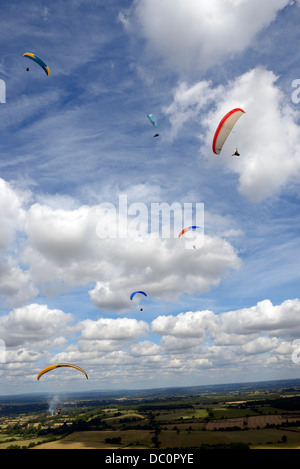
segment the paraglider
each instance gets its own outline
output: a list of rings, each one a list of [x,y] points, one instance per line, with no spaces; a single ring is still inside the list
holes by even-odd
[[[196,225],[192,226],[191,226],[187,228],[185,228],[179,233],[178,238],[179,238],[185,233],[188,231],[193,230],[193,231],[197,229],[202,229],[198,226],[194,226]]]
[[[23,54],[23,56],[28,58],[32,60],[42,67],[46,74],[48,76],[50,72],[49,68],[43,60],[34,54],[29,52],[27,52]],[[26,70],[29,71],[29,67],[28,66]]]
[[[140,294],[144,294],[142,295],[147,296],[147,294],[145,292],[141,291],[136,291],[132,293],[131,293],[130,297],[131,301],[135,295],[139,293]]]
[[[218,126],[214,135],[212,147],[214,154],[220,154],[223,146],[227,138],[238,120],[245,112],[242,108],[235,108],[230,111],[223,117]],[[233,155],[240,156],[237,150]]]
[[[142,294],[147,297],[147,294],[143,291],[136,291],[132,293],[131,292],[130,299],[132,300],[136,294]],[[141,308],[140,311],[143,311],[143,308]]]
[[[158,127],[158,125],[156,117],[154,114],[147,114],[147,116],[152,125],[156,128]],[[158,137],[159,135],[157,132],[154,136],[154,137]]]
[[[201,232],[199,238],[198,234],[193,234],[192,236],[188,235],[187,236],[188,239],[184,240],[188,243],[187,246],[189,247],[193,247],[193,249],[197,249],[198,248],[196,247],[201,245],[201,234],[203,237],[203,233]],[[201,227],[199,226],[193,225],[185,228],[179,233],[178,238],[179,239],[186,233],[192,231],[201,230]],[[193,242],[195,243],[191,244],[191,240],[195,241]],[[196,239],[196,244],[195,242]]]
[[[62,367],[68,367],[76,369],[82,372],[86,377],[88,380],[88,376],[87,374],[83,369],[76,365],[63,363],[61,364],[57,364],[51,365],[47,367],[40,371],[40,372],[38,375],[37,380],[39,380],[42,375],[54,369]]]

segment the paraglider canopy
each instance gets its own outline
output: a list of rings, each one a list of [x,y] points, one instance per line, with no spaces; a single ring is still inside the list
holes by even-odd
[[[184,233],[188,231],[193,230],[193,231],[197,229],[202,229],[198,226],[191,226],[187,228],[185,228],[179,233],[178,238],[180,238]]]
[[[152,125],[156,128],[158,127],[158,125],[156,117],[154,114],[147,114],[147,116]]]
[[[42,375],[54,369],[62,367],[67,367],[74,368],[82,372],[86,377],[88,380],[88,376],[87,374],[83,369],[76,365],[64,363],[60,364],[57,364],[51,365],[43,369],[38,375],[37,380],[39,380]]]
[[[27,52],[23,54],[23,56],[28,58],[32,60],[42,67],[46,74],[48,76],[50,72],[49,68],[43,60],[34,54],[29,52]],[[29,69],[30,68],[27,68],[27,72]]]
[[[136,291],[132,293],[131,293],[130,297],[131,301],[135,295],[139,293],[140,294],[144,294],[142,295],[147,296],[147,294],[145,292],[141,291]]]
[[[158,125],[156,117],[154,114],[147,114],[147,116],[152,125],[156,128],[158,127]],[[154,136],[154,137],[158,137],[159,135],[157,132]]]
[[[178,239],[182,238],[183,240],[184,238],[184,246],[189,249],[193,248],[195,250],[203,244],[203,234],[204,236],[203,230],[204,229],[199,226],[195,225],[193,225],[183,229],[178,235]],[[187,236],[183,236],[186,232]],[[190,233],[193,232],[195,233]]]
[[[226,140],[233,128],[237,121],[245,112],[242,108],[235,108],[230,111],[223,117],[218,126],[214,135],[212,147],[214,154],[220,154],[223,146]]]

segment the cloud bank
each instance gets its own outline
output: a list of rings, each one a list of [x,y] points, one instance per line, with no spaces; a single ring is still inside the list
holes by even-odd
[[[42,305],[34,305],[11,311],[8,315],[1,318],[0,332],[9,345],[7,353],[7,364],[0,366],[1,371],[7,370],[17,377],[22,367],[26,366],[28,370],[28,381],[39,369],[36,360],[44,361],[51,358],[51,362],[71,362],[79,364],[85,368],[93,384],[137,385],[140,379],[144,380],[145,388],[156,382],[157,374],[162,373],[162,385],[167,384],[169,375],[175,373],[179,384],[186,376],[190,385],[206,381],[221,368],[225,376],[247,379],[253,368],[259,369],[259,376],[266,379],[278,376],[278,372],[288,377],[297,365],[292,360],[292,354],[295,350],[294,338],[299,337],[300,329],[294,327],[300,312],[300,301],[297,299],[287,300],[278,305],[273,305],[270,300],[264,300],[251,307],[217,314],[210,310],[190,311],[173,315],[159,315],[149,324],[142,320],[123,318],[111,318],[89,319],[75,322],[73,316],[58,310],[52,310]],[[76,332],[77,339],[74,343],[72,339]],[[64,332],[60,337],[57,335],[59,330]],[[197,376],[197,382],[192,379],[192,375]],[[61,351],[55,352],[58,344]]]
[[[154,54],[163,59],[173,70],[180,71],[193,68],[203,71],[215,65],[222,63],[233,55],[240,53],[250,46],[257,34],[273,22],[280,11],[289,4],[289,0],[267,0],[262,3],[258,0],[212,0],[208,2],[177,0],[136,0],[128,11],[121,13],[120,18],[127,30],[132,34],[137,34],[145,40],[148,54],[153,56]]]
[[[280,89],[277,84],[278,77],[272,72],[262,67],[257,67],[231,80],[228,84],[215,87],[210,82],[202,81],[192,85],[182,82],[173,90],[173,102],[164,108],[164,113],[168,116],[171,125],[170,138],[175,139],[185,125],[192,125],[194,130],[196,121],[199,127],[198,134],[201,143],[200,150],[200,161],[208,161],[213,165],[221,167],[227,172],[238,174],[238,191],[251,201],[256,203],[279,194],[283,188],[298,182],[300,167],[300,128],[298,123],[299,111],[292,107],[290,97],[285,95]],[[238,122],[226,141],[220,156],[216,157],[212,152],[212,142],[215,130],[223,116],[234,107],[241,107],[246,113]],[[238,159],[231,157],[237,146],[241,155]]]
[[[137,239],[129,234],[129,238],[100,238],[97,233],[97,225],[102,224],[100,206],[84,206],[60,208],[44,203],[25,203],[10,184],[1,181],[0,190],[3,194],[2,218],[8,222],[2,234],[3,258],[0,270],[0,291],[6,302],[12,306],[19,306],[33,299],[40,293],[52,296],[79,286],[89,286],[89,293],[92,301],[99,309],[117,312],[124,312],[136,307],[129,299],[131,292],[140,289],[147,289],[148,295],[152,298],[176,301],[184,293],[205,293],[217,285],[230,269],[239,269],[241,262],[233,246],[225,239],[219,236],[205,235],[202,247],[198,250],[186,249],[183,241],[176,238],[165,239],[159,238],[150,238]]]

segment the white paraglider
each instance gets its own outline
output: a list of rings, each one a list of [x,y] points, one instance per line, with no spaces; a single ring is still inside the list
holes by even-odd
[[[223,117],[218,126],[214,135],[212,147],[214,154],[220,154],[223,146],[227,138],[238,120],[245,112],[242,108],[235,108],[230,111]],[[234,155],[239,156],[237,149]]]

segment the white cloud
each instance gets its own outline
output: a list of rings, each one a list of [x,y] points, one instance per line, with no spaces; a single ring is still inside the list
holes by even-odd
[[[110,234],[115,232],[114,226],[128,227],[128,238],[111,237],[106,238],[99,235],[99,228],[106,224],[108,220],[100,209],[100,205],[93,206],[72,204],[69,198],[59,198],[60,202],[65,201],[67,206],[58,208],[56,196],[52,202],[48,197],[43,204],[35,203],[25,208],[25,198],[18,197],[12,187],[6,185],[5,189],[9,196],[6,204],[2,207],[3,218],[9,220],[7,232],[3,237],[6,259],[0,262],[0,293],[10,306],[20,306],[32,299],[40,292],[53,296],[77,286],[84,286],[93,282],[94,286],[89,292],[91,300],[99,308],[119,312],[135,309],[139,303],[138,298],[130,302],[130,292],[137,290],[147,290],[147,294],[152,298],[176,301],[183,293],[203,293],[218,285],[224,275],[231,269],[239,269],[241,262],[232,245],[221,237],[205,235],[199,249],[186,249],[184,239],[168,238],[145,237],[137,237],[133,224],[142,224],[142,232],[148,236],[148,217],[144,220],[129,214],[127,219],[122,214],[119,219],[115,216],[115,209],[110,212]]]
[[[107,282],[97,282],[95,288],[89,292],[92,300],[99,308],[112,308],[119,305],[119,312],[138,307],[139,299],[130,302],[129,297],[132,291],[139,290],[145,291],[150,298],[157,298],[174,301],[184,293],[203,293],[218,285],[222,277],[227,274],[228,269],[239,269],[241,262],[232,246],[226,241],[220,238],[205,235],[202,248],[195,250],[186,248],[175,239],[165,240],[158,239],[152,240],[145,239],[138,244],[130,239],[125,242],[119,241],[117,248],[112,246],[111,249],[117,249],[120,256],[117,264],[118,268],[115,275]],[[143,298],[142,305],[147,308],[147,299]]]
[[[30,245],[34,246],[41,255],[47,256],[59,265],[75,259],[80,259],[88,255],[91,242],[91,236],[90,229],[95,235],[95,223],[96,217],[95,208],[83,206],[77,209],[70,210],[60,209],[54,209],[45,205],[33,204],[27,212],[26,231]],[[90,244],[84,241],[89,238]]]
[[[268,373],[271,365],[273,374],[280,371],[284,365],[286,371],[293,370],[292,353],[295,347],[290,340],[294,337],[299,337],[300,329],[294,327],[300,312],[300,299],[292,299],[275,306],[269,300],[265,300],[252,307],[217,314],[211,311],[190,311],[176,315],[158,316],[152,321],[150,326],[144,321],[126,318],[102,318],[95,320],[88,319],[71,325],[72,316],[57,310],[50,310],[44,306],[37,305],[13,311],[7,316],[2,318],[0,325],[0,335],[4,333],[7,343],[7,354],[8,362],[5,366],[9,376],[20,374],[20,368],[23,362],[28,364],[28,379],[37,373],[36,361],[47,358],[47,362],[66,362],[77,363],[85,368],[92,382],[107,383],[138,383],[142,381],[145,386],[156,383],[155,376],[161,372],[165,380],[170,376],[191,380],[191,384],[196,384],[192,377],[197,375],[199,380],[202,371],[209,374],[210,378],[229,375],[247,379],[249,373],[259,370],[263,373]],[[78,332],[77,340],[68,340],[68,332]],[[62,328],[65,336],[59,339],[58,334]],[[155,343],[155,336],[160,337],[160,343]],[[56,346],[59,346],[60,352],[55,353]]]
[[[271,338],[265,337],[260,337],[252,341],[248,342],[241,347],[241,349],[245,354],[250,355],[254,355],[269,352],[273,350],[277,347],[279,342],[277,338],[275,337]]]
[[[152,322],[151,327],[152,332],[156,332],[160,335],[168,335],[182,338],[186,337],[191,338],[196,337],[202,339],[209,324],[215,316],[211,311],[200,311],[198,312],[193,312],[181,313],[176,316],[159,316]]]
[[[17,261],[9,257],[5,262],[0,262],[0,294],[5,300],[4,302],[6,306],[19,306],[23,305],[28,301],[35,297],[38,293],[38,288],[33,283],[28,272],[24,271],[17,265]]]
[[[177,71],[189,68],[204,70],[214,65],[221,63],[232,55],[243,51],[250,46],[257,34],[274,20],[279,11],[289,4],[289,0],[266,0],[262,2],[258,0],[211,0],[207,2],[195,0],[163,0],[135,0],[130,10],[121,14],[120,18],[125,28],[133,34],[138,34],[146,40],[148,53],[156,54]]]
[[[177,315],[159,316],[151,322],[151,334],[155,333],[161,336],[160,346],[162,356],[167,356],[171,359],[176,358],[177,362],[191,369],[196,368],[200,365],[205,366],[209,365],[212,370],[222,367],[239,367],[244,362],[251,362],[251,366],[267,366],[268,360],[275,357],[279,367],[284,362],[292,366],[291,357],[293,348],[290,341],[300,335],[300,328],[295,327],[300,309],[300,299],[294,299],[285,301],[278,305],[273,305],[269,299],[259,302],[253,307],[216,314],[211,311],[200,311],[181,313]]]
[[[8,350],[6,353],[6,362],[9,363],[16,364],[21,363],[35,363],[42,359],[44,356],[42,352],[27,348],[19,348],[16,350]]]
[[[161,354],[161,347],[158,345],[150,341],[141,341],[143,342],[139,342],[132,345],[131,346],[129,351],[130,355],[137,357],[150,356],[156,356]]]
[[[47,341],[52,341],[61,335],[66,334],[66,328],[69,326],[72,319],[72,315],[56,309],[50,309],[45,305],[31,304],[23,307],[16,308],[6,315],[0,317],[0,336],[5,343],[7,347],[19,347],[28,344],[34,349]],[[54,346],[54,342],[51,342],[51,346]]]
[[[0,249],[7,248],[11,244],[15,237],[15,232],[22,229],[23,227],[25,213],[22,207],[23,203],[29,199],[29,192],[21,192],[14,188],[12,185],[0,178],[0,216],[1,220],[0,241]]]
[[[96,225],[98,221],[97,207],[82,206],[74,209],[52,208],[47,205],[33,204],[27,212],[25,232],[27,236],[27,243],[21,254],[22,261],[30,266],[29,270],[31,277],[36,284],[41,286],[45,285],[45,292],[49,291],[53,294],[56,288],[59,292],[63,285],[67,288],[78,285],[83,285],[98,278],[106,279],[111,270],[105,259],[102,251],[103,247],[96,233]]]
[[[30,199],[30,192],[18,190],[12,185],[0,178],[0,216],[1,220],[0,241],[0,252],[1,256],[0,263],[0,294],[5,300],[6,306],[16,306],[21,305],[35,296],[39,292],[32,283],[28,273],[19,266],[19,260],[17,256],[19,245],[17,237],[17,233],[23,233],[26,214],[24,206]]]
[[[186,352],[190,353],[191,349],[193,349],[193,352],[199,353],[199,349],[204,342],[205,336],[205,330],[201,331],[198,331],[198,335],[195,337],[191,337],[183,336],[163,335],[160,342],[163,350],[167,353],[172,353],[170,354],[177,355]],[[158,334],[164,324],[160,324],[159,316],[155,321],[154,327],[160,328],[156,332]]]
[[[182,127],[187,122],[199,120],[200,124],[202,122],[199,118],[202,114],[204,109],[214,101],[217,101],[222,94],[224,89],[223,86],[212,88],[212,83],[205,81],[200,81],[190,86],[185,82],[180,82],[173,92],[173,101],[170,105],[163,108],[163,112],[168,116],[171,124],[171,131],[168,137],[170,139],[174,138]]]
[[[143,321],[137,321],[136,319],[124,318],[111,319],[109,318],[101,318],[95,321],[88,319],[81,322],[81,326],[82,330],[81,335],[81,339],[96,340],[117,340],[121,341],[130,340],[146,335],[148,332],[148,324]]]
[[[300,303],[299,299],[285,301],[279,305],[273,305],[270,300],[265,300],[257,303],[257,305],[249,308],[245,308],[220,314],[215,318],[215,322],[211,331],[212,338],[216,344],[229,343],[235,343],[236,338],[245,343],[253,338],[257,337],[263,333],[271,337],[296,337],[300,335],[300,327],[297,327],[297,320],[300,310]]]
[[[255,203],[278,194],[281,190],[289,184],[298,181],[300,169],[300,128],[298,124],[299,112],[290,106],[290,97],[285,96],[277,85],[278,78],[273,72],[260,67],[256,67],[231,81],[225,85],[214,88],[212,84],[204,81],[190,86],[182,82],[173,92],[174,98],[172,103],[163,110],[169,116],[172,127],[171,134],[172,139],[180,131],[180,127],[189,119],[200,124],[198,134],[202,143],[200,160],[215,166],[220,166],[226,171],[238,174],[239,178],[239,192]],[[220,156],[213,155],[212,144],[214,134],[218,124],[223,116],[230,110],[239,106],[247,113],[242,116],[226,141]],[[231,156],[237,146],[241,155],[237,158]]]

